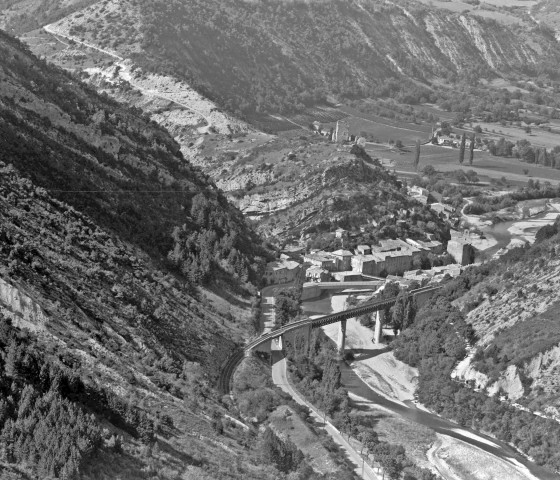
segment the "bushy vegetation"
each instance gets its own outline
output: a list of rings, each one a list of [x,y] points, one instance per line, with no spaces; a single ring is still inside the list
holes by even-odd
[[[498,196],[479,196],[475,198],[473,202],[465,207],[465,214],[480,215],[512,207],[523,201],[537,199],[550,199],[560,197],[560,187],[556,187],[546,182],[542,185],[538,180],[534,181],[530,179],[526,186],[514,192]]]
[[[93,92],[62,71],[46,65],[31,55],[15,40],[0,33],[0,52],[3,67],[17,79],[20,89],[4,90],[2,98],[0,129],[0,146],[4,162],[13,164],[37,185],[51,191],[53,195],[92,217],[99,225],[116,232],[149,253],[159,262],[166,257],[193,284],[224,281],[251,289],[249,282],[257,282],[267,254],[258,238],[246,225],[241,213],[233,207],[207,177],[183,158],[177,145],[167,132],[133,110],[129,110]],[[68,124],[22,107],[14,98],[15,94],[53,104],[71,118]],[[116,143],[118,153],[102,146],[103,141]],[[89,139],[99,136],[102,141],[94,142]],[[90,132],[82,133],[87,124]]]
[[[412,325],[393,342],[395,356],[409,364],[419,368],[418,400],[434,411],[463,425],[491,433],[501,440],[511,443],[534,459],[538,463],[556,472],[560,467],[560,456],[557,449],[560,444],[560,425],[556,422],[513,407],[501,401],[498,396],[490,397],[483,392],[474,391],[466,385],[451,379],[450,375],[457,362],[466,356],[466,347],[474,342],[475,338],[472,326],[466,323],[464,315],[451,302],[491,275],[495,275],[520,262],[530,262],[549,250],[548,241],[534,247],[516,249],[505,255],[499,263],[495,262],[468,269],[464,274],[450,282],[436,299],[420,309]],[[513,359],[521,361],[553,345],[546,340],[543,344],[543,335],[537,335],[534,342],[525,342],[525,326],[521,324],[498,336],[500,342],[477,354],[477,359],[482,368],[497,368],[499,363]]]
[[[37,29],[47,24],[52,23],[70,14],[95,3],[95,0],[80,0],[74,1],[69,4],[63,1],[57,0],[42,0],[22,6],[22,0],[3,0],[0,5],[3,10],[11,9],[15,12],[7,19],[4,29],[17,35]]]
[[[403,446],[381,441],[373,429],[370,419],[366,416],[354,415],[349,400],[347,392],[341,385],[341,372],[336,350],[329,338],[320,329],[312,332],[310,346],[301,339],[296,339],[294,343],[287,342],[287,352],[290,363],[290,373],[297,389],[315,406],[333,420],[332,422],[341,432],[359,439],[362,443],[366,451],[374,456],[376,462],[380,464],[388,478],[399,479],[404,473],[405,479],[434,480],[438,478],[427,470],[416,467],[407,456]]]
[[[29,471],[42,478],[50,477],[67,479],[78,478],[80,473],[96,456],[103,447],[101,428],[103,419],[110,421],[116,426],[148,443],[154,441],[154,425],[144,412],[121,401],[115,396],[94,385],[87,385],[71,370],[72,364],[68,366],[62,362],[46,358],[41,347],[33,337],[14,328],[9,320],[0,315],[0,435],[3,447],[0,454],[3,461],[12,464],[26,465]],[[113,440],[113,448],[118,454],[120,440]],[[64,357],[68,363],[72,360],[68,357]]]
[[[274,306],[275,312],[275,323],[277,327],[281,327],[294,320],[301,312],[301,293],[300,289],[293,287],[295,288],[286,288],[279,291],[275,294],[275,302]]]
[[[167,1],[146,2],[131,0],[127,8],[140,14],[142,28],[134,29],[128,21],[125,29],[118,29],[110,17],[108,24],[83,25],[74,34],[82,35],[89,30],[98,43],[105,47],[118,47],[122,44],[139,43],[141,48],[133,60],[145,69],[180,76],[231,111],[241,114],[295,111],[326,100],[329,94],[350,99],[361,97],[392,97],[400,102],[414,104],[432,100],[438,92],[400,75],[400,70],[419,81],[442,76],[453,82],[463,79],[475,86],[480,79],[492,76],[491,69],[475,48],[461,48],[459,64],[469,68],[457,67],[434,42],[433,37],[424,26],[424,21],[444,25],[440,34],[458,45],[472,45],[472,39],[456,18],[412,3],[406,8],[417,21],[411,21],[399,7],[391,5],[370,4],[358,6],[352,3],[331,0],[318,8],[316,2],[259,2],[248,4],[242,1],[228,2],[191,0],[187,2]],[[492,43],[500,46],[503,57],[495,60],[504,71],[516,73],[531,63],[522,59],[527,53],[519,47],[520,31],[476,16],[476,23]],[[427,61],[393,41],[402,37],[403,30],[409,33],[425,55],[438,61]],[[555,58],[554,40],[537,30],[522,35],[543,46],[551,58]],[[386,52],[398,67],[393,64],[381,51]],[[448,92],[449,101],[453,100],[453,92]],[[546,71],[552,76],[554,70],[550,68]]]

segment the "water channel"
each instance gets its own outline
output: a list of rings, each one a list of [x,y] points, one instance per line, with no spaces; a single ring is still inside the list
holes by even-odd
[[[428,427],[435,432],[453,437],[479,448],[504,460],[513,459],[522,464],[537,478],[545,480],[559,480],[560,476],[556,475],[529,461],[506,444],[497,440],[470,429],[462,427],[437,415],[418,408],[411,402],[407,402],[406,406],[399,403],[377,393],[355,374],[351,367],[342,362],[341,366],[343,386],[350,392],[380,406],[388,409],[406,419]],[[320,297],[303,303],[303,310],[308,316],[332,314],[331,297],[335,294],[327,292]],[[481,437],[491,444],[477,440],[475,436]],[[460,431],[466,432],[461,436]]]
[[[479,229],[488,237],[493,237],[498,243],[483,252],[486,258],[490,258],[501,249],[507,247],[511,241],[517,239],[526,242],[525,235],[535,235],[538,230],[545,224],[553,224],[556,218],[551,218],[551,214],[555,213],[555,210],[546,209],[548,210],[526,219],[520,219],[500,222],[495,224],[482,227]],[[524,229],[524,235],[513,234],[508,230],[516,224],[528,222],[535,222],[535,225]],[[547,218],[548,221],[541,223],[537,221]]]

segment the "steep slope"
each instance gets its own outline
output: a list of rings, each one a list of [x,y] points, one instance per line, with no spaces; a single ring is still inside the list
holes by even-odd
[[[165,478],[224,478],[267,478],[267,474],[252,461],[237,441],[247,437],[236,428],[229,428],[217,439],[209,414],[220,417],[224,414],[211,389],[214,376],[246,326],[231,320],[245,313],[232,305],[222,305],[209,292],[194,295],[166,271],[157,270],[146,255],[98,227],[91,219],[52,197],[4,163],[0,167],[1,256],[0,281],[0,324],[5,332],[5,318],[10,318],[17,330],[7,338],[29,339],[23,347],[2,337],[1,343],[6,342],[6,375],[0,375],[1,399],[8,401],[8,408],[0,419],[3,442],[14,442],[14,454],[0,457],[1,468],[30,473],[31,478],[66,478],[64,468],[76,469],[87,478],[139,478],[157,471]],[[53,409],[53,395],[62,402],[71,402],[70,417],[56,416],[49,427],[51,445],[64,445],[66,428],[74,429],[77,412],[94,413],[86,438],[93,444],[71,463],[65,462],[64,451],[51,448],[41,451],[40,435],[41,421],[32,423],[22,406],[32,400],[40,420],[46,402]],[[59,371],[64,372],[62,384],[53,382]],[[236,463],[243,466],[233,473],[228,465]],[[26,449],[36,449],[39,453],[28,458]],[[58,463],[46,467],[52,454]],[[22,429],[20,433],[11,433],[13,428]],[[120,448],[113,446],[117,436]]]
[[[534,473],[537,478],[557,478],[560,471],[560,425],[558,414],[558,346],[560,342],[557,314],[557,288],[560,266],[557,259],[560,239],[555,228],[538,235],[539,243],[532,247],[513,250],[498,260],[467,269],[462,275],[446,283],[434,298],[419,309],[413,321],[393,343],[395,357],[419,369],[417,398],[423,404],[437,413],[462,425],[494,435],[499,439],[513,445],[537,464],[553,473]]]
[[[391,79],[413,79],[425,82],[442,77],[452,80],[459,74],[473,79],[534,72],[541,62],[558,58],[559,52],[556,42],[540,30],[529,24],[502,24],[473,12],[464,14],[435,9],[414,1],[378,3],[360,0],[316,2],[230,2],[190,0],[183,2],[125,0],[120,2],[105,0],[64,19],[55,25],[62,31],[105,48],[112,48],[149,70],[173,75],[184,79],[229,109],[245,113],[295,110],[324,100],[328,95],[369,96],[400,90],[404,84],[390,83]]]
[[[260,457],[254,454],[255,436],[242,425],[225,421],[226,408],[237,414],[231,403],[222,404],[213,388],[222,363],[247,334],[251,285],[247,284],[251,262],[260,263],[256,257],[242,252],[252,248],[253,235],[240,215],[202,174],[183,160],[169,134],[140,115],[88,90],[74,78],[35,59],[19,42],[3,34],[0,38],[0,433],[1,439],[0,470],[2,478],[153,478],[277,478],[278,471],[261,465]],[[228,284],[219,289],[222,298],[198,285],[205,272],[223,271],[208,281],[213,289],[222,278]]]
[[[0,98],[2,114],[0,144],[2,151],[0,159],[12,162],[39,185],[51,191],[56,196],[91,216],[103,226],[113,230],[146,249],[158,260],[168,256],[194,282],[210,280],[210,267],[230,278],[254,278],[261,262],[255,255],[262,254],[258,240],[245,224],[240,212],[231,206],[208,178],[182,158],[179,148],[166,131],[141,116],[139,109],[129,110],[104,96],[98,96],[61,70],[50,68],[21,48],[20,43],[0,35],[2,60]]]
[[[466,318],[474,327],[478,337],[476,352],[461,363],[457,368],[456,375],[466,380],[471,380],[480,387],[487,388],[491,395],[501,390],[510,400],[519,402],[534,411],[539,411],[560,420],[560,385],[557,374],[559,366],[560,334],[557,317],[558,313],[557,286],[560,282],[560,263],[557,258],[559,236],[555,235],[551,239],[543,241],[526,250],[520,249],[505,256],[495,268],[483,272],[479,278],[484,280],[472,284],[470,290],[455,301],[469,312]]]

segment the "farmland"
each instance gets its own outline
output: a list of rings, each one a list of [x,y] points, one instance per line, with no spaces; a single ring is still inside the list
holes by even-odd
[[[509,181],[516,183],[525,183],[530,179],[555,183],[560,183],[560,170],[524,163],[515,158],[495,157],[486,152],[475,151],[474,162],[472,167],[467,163],[463,164],[463,170],[473,169],[481,176],[497,179],[504,177]],[[453,171],[461,168],[458,161],[459,153],[458,149],[428,145],[424,145],[421,150],[420,169],[429,164],[440,171]],[[388,165],[398,173],[414,173],[413,158],[414,154],[412,150],[404,151],[389,150],[375,145],[368,145],[367,149],[370,155],[384,159],[384,164]],[[529,174],[523,173],[526,168]]]

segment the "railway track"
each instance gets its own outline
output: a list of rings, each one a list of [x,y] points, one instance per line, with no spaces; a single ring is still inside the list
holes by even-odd
[[[229,394],[231,390],[231,382],[235,371],[237,367],[241,362],[245,354],[245,350],[238,350],[227,359],[223,368],[222,369],[218,382],[218,387],[219,391],[223,394]]]
[[[376,300],[361,306],[352,308],[336,313],[313,319],[305,319],[292,323],[272,332],[262,335],[245,345],[242,350],[235,352],[226,360],[218,381],[218,388],[224,394],[230,393],[231,389],[231,381],[235,370],[244,357],[246,352],[250,351],[257,346],[280,336],[286,333],[303,327],[309,325],[313,328],[317,328],[326,325],[384,308],[395,303],[397,297],[392,298]],[[424,287],[410,292],[411,295],[415,295],[434,292],[440,289],[440,285],[435,287]]]

